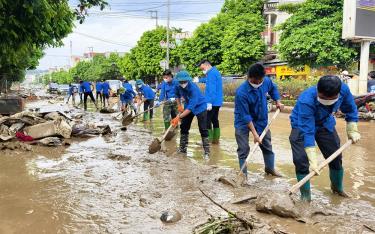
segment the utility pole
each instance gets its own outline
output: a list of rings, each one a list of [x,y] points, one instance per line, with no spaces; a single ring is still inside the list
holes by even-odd
[[[72,66],[72,62],[73,58],[72,51],[72,47],[73,45],[71,40],[70,43],[70,59],[69,64],[71,68]]]
[[[158,11],[156,10],[151,10],[149,11],[151,15],[151,19],[155,19],[156,21],[156,29],[158,26]]]
[[[170,26],[170,0],[167,0],[167,46],[166,63],[166,69],[169,69],[169,58],[170,60],[169,55],[170,49],[169,34],[170,28],[169,30]]]

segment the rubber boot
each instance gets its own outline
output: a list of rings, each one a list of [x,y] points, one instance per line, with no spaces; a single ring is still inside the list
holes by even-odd
[[[208,129],[208,138],[211,143],[213,140],[213,129]]]
[[[209,138],[207,137],[202,137],[202,143],[204,151],[204,157],[205,159],[209,159],[210,153],[210,149]]]
[[[185,154],[187,153],[188,140],[189,136],[188,134],[180,134],[180,144],[179,151],[177,152]]]
[[[220,128],[214,128],[213,131],[213,138],[212,143],[214,144],[218,144],[220,139],[220,132],[221,134]]]
[[[149,115],[149,113],[144,113],[143,116],[143,121],[147,121],[150,120]]]
[[[267,155],[263,155],[265,166],[265,172],[268,176],[269,175],[277,177],[282,177],[282,175],[278,172],[276,171],[275,166],[275,156],[274,154],[272,154]]]
[[[301,196],[301,200],[310,202],[311,200],[311,196],[310,181],[308,181],[301,187],[300,188]],[[296,177],[298,181],[300,181],[308,174],[296,174]]]
[[[170,122],[168,121],[164,121],[165,130],[167,130],[170,126]]]
[[[239,165],[241,170],[242,166],[246,163],[246,160],[244,159],[239,159]],[[242,171],[246,178],[247,178],[247,174],[248,174],[247,170],[247,166],[246,165]]]
[[[350,197],[344,192],[343,185],[343,177],[344,173],[343,169],[339,170],[330,169],[329,172],[330,172],[331,188],[333,192],[334,193],[340,195],[338,196],[346,197]]]

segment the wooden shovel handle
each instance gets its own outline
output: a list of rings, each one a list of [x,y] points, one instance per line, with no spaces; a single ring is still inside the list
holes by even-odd
[[[261,142],[267,133],[273,121],[276,119],[280,112],[280,109],[277,109],[275,113],[271,119],[270,120],[266,127],[263,131],[260,137]],[[258,141],[252,148],[252,149],[247,157],[245,162],[241,168],[240,173],[241,174],[243,170],[246,166],[250,157],[253,155],[259,146],[259,145]]]
[[[320,171],[336,158],[346,149],[353,143],[352,140],[349,140],[334,153],[324,161],[318,166],[318,171]],[[293,187],[289,189],[289,193],[291,194],[296,193],[299,189],[301,187],[317,173],[314,171],[312,171],[300,181],[293,186]]]
[[[160,140],[160,142],[163,142],[165,139],[168,133],[173,129],[174,129],[174,126],[172,125],[171,124],[167,130],[166,130],[164,134]]]
[[[151,110],[155,108],[159,107],[167,102],[168,101],[164,101],[162,102],[161,102],[159,106],[155,106],[155,105],[151,108],[149,108],[146,110],[137,114],[138,115],[133,116],[133,119]]]

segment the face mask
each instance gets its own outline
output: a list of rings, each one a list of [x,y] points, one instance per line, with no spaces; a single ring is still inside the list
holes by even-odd
[[[205,74],[207,74],[207,70],[203,70],[203,72],[202,70],[203,74],[207,75]]]
[[[168,79],[164,79],[164,82],[168,83]]]
[[[322,105],[329,106],[334,104],[338,101],[339,97],[335,99],[331,100],[322,99],[319,97],[317,97],[317,99]]]
[[[138,88],[141,88],[143,86],[141,85],[137,85]]]
[[[260,84],[254,84],[250,82],[249,82],[252,87],[256,89],[260,87],[263,83],[262,81]]]
[[[179,85],[183,88],[186,88],[188,84],[189,83],[183,83],[185,84],[181,84]]]

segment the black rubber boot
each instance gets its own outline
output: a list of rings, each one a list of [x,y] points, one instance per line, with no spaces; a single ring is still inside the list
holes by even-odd
[[[202,139],[202,143],[204,151],[204,158],[207,159],[209,158],[210,154],[210,149],[209,138],[207,137],[203,137]]]
[[[283,177],[279,172],[274,169],[265,168],[265,172],[268,176],[269,175],[276,177]]]
[[[185,154],[187,153],[187,149],[189,136],[188,134],[181,134],[180,137],[180,144],[179,151],[177,152]]]

